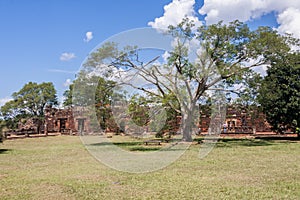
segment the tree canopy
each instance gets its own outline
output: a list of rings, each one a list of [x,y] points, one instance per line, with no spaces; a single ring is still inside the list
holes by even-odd
[[[260,95],[259,95],[258,99],[266,116],[268,121],[272,126],[275,131],[282,132],[288,129],[293,129],[294,132],[298,126],[300,128],[300,54],[296,53],[294,54],[292,53],[278,59],[273,59],[271,66],[267,71],[267,75],[262,82],[262,84],[259,90]]]
[[[81,72],[69,87],[70,88],[63,93],[65,98],[63,104],[65,106],[93,106],[91,107],[94,111],[95,109],[97,120],[90,116],[93,120],[91,120],[92,126],[95,127],[99,124],[102,130],[104,130],[107,128],[112,128],[112,125],[116,126],[112,121],[112,113],[110,106],[112,97],[117,95],[121,96],[121,94],[118,94],[113,90],[116,86],[114,81],[107,80],[101,77],[95,75],[87,76],[85,72]]]
[[[227,86],[231,86],[239,80],[243,79],[243,75],[254,67],[269,64],[272,59],[278,59],[288,54],[291,49],[291,45],[299,45],[298,41],[288,35],[280,35],[274,30],[268,27],[261,27],[256,30],[251,31],[247,25],[237,21],[232,22],[227,25],[221,22],[217,24],[195,27],[194,22],[185,18],[178,26],[169,26],[168,34],[173,37],[172,48],[168,53],[166,62],[157,62],[161,56],[155,56],[151,59],[147,59],[141,60],[142,56],[141,49],[135,46],[127,46],[120,48],[115,42],[106,43],[91,54],[85,64],[85,70],[90,71],[102,69],[102,76],[116,81],[118,85],[126,85],[138,90],[148,95],[154,96],[163,101],[173,95],[180,108],[174,106],[172,101],[168,102],[169,106],[182,115],[182,127],[183,139],[187,141],[191,141],[191,130],[194,124],[193,120],[199,99],[204,96],[207,91],[223,91]],[[141,87],[130,81],[136,77],[138,77],[152,87]],[[218,93],[218,101],[222,98]],[[191,52],[196,55],[191,58]],[[218,123],[223,123],[221,119]]]
[[[40,118],[44,117],[44,110],[47,105],[56,105],[58,104],[56,91],[52,82],[44,82],[39,84],[33,82],[29,82],[22,87],[19,91],[12,94],[13,100],[9,101],[1,107],[1,115],[6,121],[7,126],[14,128],[18,124],[16,123],[19,119],[31,117],[36,117]]]

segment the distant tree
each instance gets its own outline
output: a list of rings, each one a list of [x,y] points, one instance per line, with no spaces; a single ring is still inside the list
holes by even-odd
[[[146,98],[142,96],[141,96],[136,95],[132,96],[129,102],[128,109],[128,113],[133,122],[134,123],[139,126],[144,126],[148,124],[150,119],[149,112],[149,108],[148,103]]]
[[[118,95],[121,96],[121,94],[117,94],[113,89],[115,88],[115,82],[113,81],[106,80],[103,78],[94,75],[88,76],[83,72],[81,72],[69,87],[70,88],[63,93],[65,98],[63,104],[65,106],[85,106],[93,104],[92,106],[95,108],[97,119],[92,119],[92,124],[94,128],[99,124],[102,130],[104,130],[107,128],[113,128],[118,126],[112,122],[112,117],[111,102],[112,98]],[[109,126],[114,126],[114,127],[107,127]],[[92,90],[95,89],[95,91]]]
[[[267,75],[262,82],[259,92],[258,100],[261,105],[263,110],[266,114],[268,122],[272,125],[273,129],[281,133],[285,130],[289,128],[296,131],[297,127],[300,127],[300,53],[293,53],[281,57],[278,59],[273,59],[271,66],[267,71]]]
[[[163,101],[170,94],[174,94],[177,102],[179,103],[179,110],[170,101],[169,106],[171,107],[182,116],[182,126],[183,140],[187,141],[191,141],[193,118],[197,105],[198,100],[204,95],[207,90],[213,90],[221,81],[234,81],[240,79],[244,73],[251,68],[269,63],[270,59],[285,54],[290,51],[290,44],[298,45],[294,39],[288,36],[279,35],[276,31],[268,27],[261,27],[254,31],[250,30],[247,25],[237,21],[231,23],[227,25],[221,23],[196,27],[194,23],[188,19],[184,19],[178,26],[169,26],[169,34],[173,36],[175,41],[166,63],[156,63],[159,56],[147,61],[142,61],[138,47],[126,47],[121,49],[114,43],[106,43],[90,55],[87,61],[84,65],[86,70],[95,69],[102,69],[106,66],[109,70],[106,70],[102,75],[106,77],[114,77],[114,80],[118,80],[118,84],[128,85],[145,93],[155,96]],[[138,76],[152,86],[151,89],[137,86],[125,80]],[[199,48],[196,55],[197,59],[190,59],[189,54],[190,48],[189,44],[193,44],[199,42]],[[253,61],[247,66],[244,65],[250,61]]]
[[[231,105],[234,109],[239,110],[243,110],[243,111],[246,116],[243,116],[242,120],[243,124],[241,125],[245,125],[249,126],[247,121],[245,119],[249,118],[254,130],[255,128],[255,121],[259,115],[261,111],[261,107],[259,105],[257,98],[262,79],[261,75],[253,71],[249,71],[244,74],[242,78],[239,82],[239,88],[236,88],[234,92],[237,94],[237,98],[234,99]]]
[[[63,94],[64,98],[63,102],[63,106],[68,107],[73,105],[72,100],[72,95],[74,84],[75,83],[72,83],[68,86],[70,87],[66,90],[65,90]]]
[[[44,117],[44,110],[47,105],[56,105],[58,104],[56,92],[53,83],[49,82],[45,82],[40,84],[32,82],[28,82],[30,83],[25,84],[21,90],[12,94],[13,100],[9,101],[1,107],[1,115],[5,120],[8,127],[12,128],[16,128],[18,121],[23,118],[27,118],[31,117],[42,118]]]

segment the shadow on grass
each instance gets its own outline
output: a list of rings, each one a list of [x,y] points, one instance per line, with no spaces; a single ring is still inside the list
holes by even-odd
[[[130,151],[140,151],[144,152],[151,151],[157,151],[161,149],[162,148],[154,147],[150,148],[141,146],[140,147],[136,147],[130,148]]]
[[[216,141],[217,139],[216,147],[226,147],[245,146],[251,147],[260,146],[265,146],[276,145],[286,143],[291,143],[300,142],[299,138],[295,137],[291,137],[283,136],[277,135],[279,136],[255,136],[257,137],[251,139],[247,138],[215,138]],[[209,140],[209,138],[207,139],[204,137],[200,137],[193,140],[199,144],[203,143],[204,140]]]
[[[175,149],[170,147],[174,146],[171,144],[176,144],[178,143],[167,144],[170,146],[150,145],[145,145],[145,143],[141,141],[139,142],[115,142],[109,143],[111,142],[106,142],[90,144],[87,146],[95,146],[93,147],[102,146],[108,146],[115,145],[128,151],[138,151],[142,152],[157,151],[161,150],[164,151],[181,151],[181,149]]]
[[[102,146],[113,145],[127,147],[139,145],[141,145],[144,143],[142,142],[102,142],[100,143],[94,143],[89,145],[94,146]]]
[[[283,136],[279,135],[277,136],[256,136],[255,139],[269,140],[273,141],[271,140],[278,140],[293,141],[300,141],[300,138],[298,137],[290,137],[282,135]]]
[[[0,154],[4,154],[7,153],[11,151],[11,149],[0,149]]]
[[[269,140],[251,139],[220,139],[217,144],[216,146],[219,147],[227,147],[244,146],[249,147],[266,146],[275,145],[277,144],[273,142],[275,141]]]

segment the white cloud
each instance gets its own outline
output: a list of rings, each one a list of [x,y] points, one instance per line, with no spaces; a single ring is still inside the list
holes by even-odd
[[[286,9],[290,7],[294,7],[299,8],[300,6],[300,1],[292,0],[284,0],[286,1],[278,0],[205,0],[203,7],[198,12],[203,15],[207,15],[205,19],[208,24],[216,23],[221,20],[225,22],[229,22],[238,19],[241,21],[247,21],[253,19],[258,18],[270,12],[274,11],[278,13],[282,12]]]
[[[197,26],[201,25],[201,23],[195,15],[194,7],[195,1],[196,0],[174,0],[169,4],[165,6],[164,7],[164,12],[163,16],[155,19],[154,22],[149,22],[148,25],[156,29],[164,29],[168,28],[169,25],[174,25],[174,26],[178,24],[182,21],[183,18],[187,17],[192,20],[194,20],[194,21]]]
[[[67,87],[72,84],[72,83],[71,79],[66,79],[66,80],[63,85],[66,87]]]
[[[300,10],[296,8],[289,8],[287,9],[278,15],[277,22],[281,25],[278,27],[278,31],[282,33],[287,33],[294,34],[294,37],[300,38]]]
[[[1,98],[0,101],[0,107],[4,105],[5,103],[11,100],[14,100],[12,98],[8,97],[3,97],[5,98]]]
[[[93,33],[89,31],[90,32],[86,32],[86,37],[84,39],[85,42],[88,42],[93,39]]]
[[[247,21],[260,15],[261,11],[263,13],[262,9],[260,8],[264,7],[263,2],[260,0],[244,0],[239,1],[235,0],[236,1],[228,0],[208,0],[210,1],[205,0],[202,8],[200,8],[199,13],[203,15],[208,15],[204,18],[207,24],[211,24],[219,22],[222,19],[225,23],[238,19],[241,21]]]
[[[60,59],[62,61],[69,61],[75,58],[76,57],[74,53],[71,53],[65,52],[61,54]]]
[[[212,24],[222,20],[226,23],[237,19],[244,22],[251,20],[257,19],[268,13],[273,12],[277,13],[277,21],[279,25],[278,31],[282,33],[286,32],[293,33],[296,37],[300,38],[300,30],[299,26],[300,20],[300,1],[298,0],[239,0],[205,0],[203,7],[199,9],[199,14],[206,15],[205,20],[207,24]]]
[[[227,23],[237,19],[244,22],[257,19],[270,12],[274,12],[276,16],[279,25],[278,30],[281,33],[292,33],[296,37],[300,38],[300,1],[298,0],[224,0],[204,0],[204,5],[197,11],[202,15],[206,15],[205,20],[207,24],[211,24],[219,22],[221,20]],[[171,25],[177,25],[184,17],[188,17],[196,22],[197,25],[201,25],[201,23],[196,16],[194,10],[195,0],[174,0],[164,7],[164,15],[155,19],[147,24],[157,29],[164,29]]]

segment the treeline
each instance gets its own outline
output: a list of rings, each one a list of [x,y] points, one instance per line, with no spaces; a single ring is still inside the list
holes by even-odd
[[[93,106],[97,116],[95,124],[99,124],[104,130],[113,119],[111,107],[112,99],[118,99],[129,102],[127,113],[137,125],[142,126],[151,122],[147,113],[151,105],[160,105],[168,109],[167,119],[171,119],[176,115],[182,115],[182,129],[185,141],[191,140],[191,133],[194,111],[198,104],[209,104],[223,97],[219,96],[217,92],[211,95],[209,91],[222,91],[228,93],[227,103],[239,105],[250,108],[258,105],[266,115],[268,121],[275,131],[282,132],[288,129],[299,132],[300,122],[300,41],[290,35],[283,35],[269,27],[261,27],[253,31],[244,23],[237,21],[226,24],[221,23],[196,27],[194,23],[188,19],[184,19],[178,26],[170,26],[167,33],[176,41],[169,52],[165,62],[157,62],[160,56],[149,59],[152,54],[145,55],[138,47],[132,46],[119,47],[117,43],[109,42],[104,44],[89,55],[83,69],[65,93],[64,106]],[[19,91],[12,94],[13,99],[1,107],[1,127],[15,128],[20,120],[31,117],[43,118],[45,106],[58,106],[56,91],[52,83],[37,83],[29,82]],[[197,59],[190,59],[191,45],[198,41],[201,46],[196,53]],[[127,81],[137,77],[153,87],[140,87]],[[266,77],[261,76],[252,68],[268,64]],[[123,85],[129,86],[139,91],[135,94],[127,94],[125,90],[117,88]],[[238,89],[233,89],[237,86],[242,86]],[[220,83],[224,86],[219,88]],[[231,93],[235,94],[233,99]],[[249,113],[253,112],[249,108]]]

